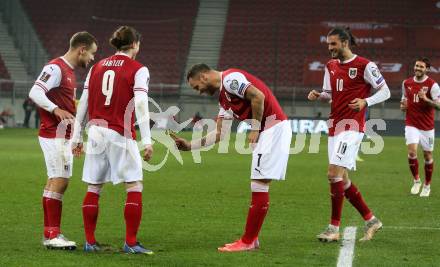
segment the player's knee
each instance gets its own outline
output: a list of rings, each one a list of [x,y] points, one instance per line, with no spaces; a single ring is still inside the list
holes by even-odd
[[[336,183],[342,181],[343,181],[343,177],[340,175],[339,174],[336,169],[332,168],[329,168],[327,175],[328,177],[329,183]]]
[[[50,181],[51,179],[48,191],[56,192],[62,194],[65,192],[68,186],[69,179],[63,178],[59,177],[61,178],[51,178]]]
[[[269,183],[266,183],[253,180],[252,182],[251,180],[251,191],[254,192],[268,192],[269,190]]]
[[[98,195],[102,192],[103,185],[101,184],[89,184],[88,187],[87,191],[90,192],[94,193]]]
[[[333,179],[334,178],[339,177],[338,173],[336,172],[337,171],[331,168],[330,167],[327,173],[327,176],[329,180]]]
[[[129,192],[142,192],[143,190],[143,186],[142,182],[138,181],[137,182],[127,183],[126,184],[126,191]]]
[[[431,151],[424,151],[424,157],[425,161],[429,161],[433,160],[433,156]]]
[[[417,157],[417,152],[415,151],[409,151],[408,154],[408,158],[412,159],[416,159]]]
[[[329,183],[335,183],[343,181],[343,178],[341,177],[328,177]]]

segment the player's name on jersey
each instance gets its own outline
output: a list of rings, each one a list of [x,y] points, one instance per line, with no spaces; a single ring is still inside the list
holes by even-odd
[[[114,66],[115,67],[119,67],[123,65],[125,60],[105,60],[102,64],[102,66],[106,66],[110,67]]]

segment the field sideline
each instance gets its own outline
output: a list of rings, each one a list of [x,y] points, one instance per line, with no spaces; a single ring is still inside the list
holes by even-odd
[[[42,220],[41,197],[46,175],[44,161],[35,130],[19,129],[0,129],[0,175],[1,179],[0,196],[1,206],[0,225],[2,236],[0,246],[0,266],[278,266],[336,266],[341,243],[321,244],[314,237],[325,228],[329,218],[329,192],[326,174],[327,160],[326,137],[322,137],[319,154],[311,154],[304,152],[290,157],[286,182],[273,182],[270,190],[271,206],[260,236],[261,250],[252,253],[222,254],[217,252],[217,247],[238,238],[242,232],[250,199],[249,174],[251,156],[238,154],[231,148],[229,154],[219,154],[214,150],[202,153],[202,164],[195,164],[190,153],[183,153],[183,166],[171,154],[164,167],[158,171],[144,174],[144,208],[139,240],[147,247],[156,252],[154,256],[126,255],[121,252],[125,230],[123,215],[125,192],[122,186],[106,185],[102,194],[96,235],[98,242],[110,245],[107,251],[97,254],[85,254],[82,250],[84,239],[81,206],[86,187],[81,180],[83,158],[74,162],[74,175],[64,199],[62,226],[64,234],[81,245],[77,251],[70,252],[46,250],[41,244],[42,232]],[[424,199],[409,194],[411,182],[403,137],[386,137],[384,151],[378,155],[362,155],[365,161],[358,163],[358,171],[350,173],[352,178],[377,216],[383,221],[385,227],[371,242],[361,243],[356,241],[353,266],[440,266],[440,165],[435,166],[430,198]],[[341,230],[349,225],[357,227],[357,240],[362,236],[363,223],[361,218],[346,200],[343,214]],[[159,162],[165,154],[165,147],[159,144],[155,147],[154,162]],[[419,152],[420,171],[423,178],[423,161]],[[440,159],[438,149],[434,153],[434,159]]]

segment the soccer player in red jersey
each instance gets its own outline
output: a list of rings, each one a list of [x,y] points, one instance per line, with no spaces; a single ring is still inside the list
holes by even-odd
[[[355,40],[349,29],[335,28],[328,33],[327,38],[328,49],[332,58],[326,65],[322,93],[312,89],[307,98],[312,101],[318,100],[331,101],[331,110],[329,124],[328,155],[329,159],[328,173],[331,195],[331,218],[330,223],[326,230],[317,236],[320,241],[329,242],[339,240],[339,228],[344,198],[344,195],[359,212],[365,221],[365,234],[361,241],[370,240],[373,236],[382,226],[380,220],[376,218],[368,207],[357,188],[348,176],[348,170],[356,170],[356,158],[364,133],[366,108],[384,101],[390,97],[390,91],[376,64],[367,59],[352,53],[351,47],[356,45]],[[369,97],[371,88],[378,90],[373,95]]]
[[[425,182],[420,195],[422,197],[428,197],[430,194],[430,186],[434,165],[433,158],[434,142],[435,138],[434,129],[434,121],[435,109],[440,109],[440,89],[438,84],[431,78],[427,74],[430,67],[430,62],[428,58],[418,58],[415,63],[414,68],[414,76],[403,81],[402,86],[402,93],[401,110],[406,111],[405,128],[405,137],[408,150],[408,156],[409,166],[414,179],[414,183],[411,189],[411,194],[415,195],[419,193],[421,186],[418,170],[417,149],[419,142],[423,150],[425,163]]]
[[[212,69],[205,64],[196,64],[188,71],[187,80],[190,86],[201,94],[213,95],[219,92],[219,111],[216,130],[209,133],[201,139],[189,141],[182,138],[174,137],[178,148],[185,151],[198,149],[212,145],[220,141],[226,133],[222,128],[222,124],[227,120],[237,119],[241,121],[246,120],[251,120],[251,128],[248,138],[249,143],[253,145],[251,173],[251,183],[252,199],[243,236],[238,240],[232,243],[223,245],[217,249],[221,252],[230,252],[254,250],[259,247],[258,236],[269,207],[269,185],[272,180],[284,180],[287,167],[292,132],[290,124],[274,95],[266,84],[256,77],[240,69],[228,69],[222,72]]]
[[[39,132],[39,142],[43,152],[46,164],[48,179],[44,189],[42,202],[44,214],[44,232],[43,245],[50,248],[75,249],[76,243],[67,239],[62,235],[60,230],[62,207],[62,200],[70,178],[72,174],[72,156],[70,146],[71,128],[69,123],[73,123],[75,112],[75,91],[77,87],[74,69],[78,67],[86,68],[88,64],[92,61],[97,50],[97,41],[89,32],[79,32],[74,34],[70,40],[70,48],[63,56],[51,60],[43,69],[30,91],[29,96],[38,106],[41,120]]]
[[[143,160],[148,161],[152,156],[153,151],[149,121],[148,97],[149,73],[148,69],[135,59],[140,47],[140,35],[134,28],[127,26],[121,26],[113,34],[109,42],[117,50],[116,54],[101,60],[92,67],[88,74],[78,108],[77,120],[73,138],[73,152],[75,156],[80,156],[83,147],[81,137],[86,115],[88,113],[89,123],[88,140],[82,180],[88,184],[88,189],[82,207],[86,241],[84,248],[85,252],[95,252],[101,250],[95,238],[95,234],[99,205],[99,198],[103,185],[108,182],[115,184],[124,182],[127,194],[124,213],[126,225],[126,234],[125,243],[123,248],[126,253],[137,254],[154,254],[151,250],[144,248],[137,240],[137,233],[140,225],[142,213],[142,201],[143,179],[142,160],[138,150],[134,125],[134,113],[135,111],[141,135],[143,151]]]

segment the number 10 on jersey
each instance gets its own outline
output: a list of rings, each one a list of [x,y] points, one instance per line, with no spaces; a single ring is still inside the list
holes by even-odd
[[[338,91],[342,91],[343,89],[343,79],[336,79],[336,90]]]
[[[114,83],[115,73],[113,70],[108,70],[103,73],[102,87],[102,92],[105,97],[106,95],[106,99],[104,105],[105,106],[109,106],[110,104],[113,92]]]

